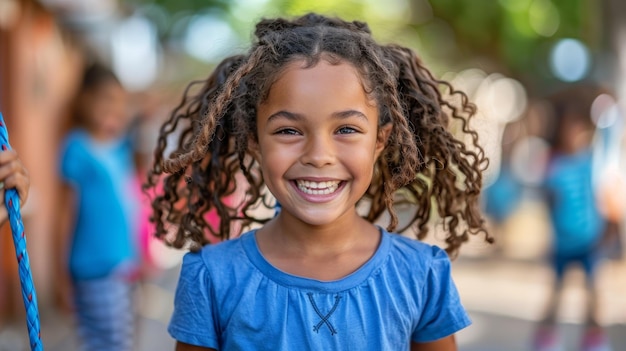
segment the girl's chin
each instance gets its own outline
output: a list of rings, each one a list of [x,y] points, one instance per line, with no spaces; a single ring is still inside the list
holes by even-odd
[[[289,218],[296,221],[311,227],[321,228],[337,224],[344,218],[346,214],[341,212],[336,208],[325,210],[308,211],[305,209],[300,208],[295,212],[290,212],[288,208],[283,207],[279,215],[278,216],[284,219]],[[354,209],[355,215],[358,215]]]

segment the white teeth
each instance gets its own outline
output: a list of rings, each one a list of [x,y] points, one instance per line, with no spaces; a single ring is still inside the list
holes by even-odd
[[[333,181],[317,182],[302,180],[297,180],[296,182],[299,189],[307,194],[318,195],[323,195],[330,194],[336,191],[339,185],[340,181]]]

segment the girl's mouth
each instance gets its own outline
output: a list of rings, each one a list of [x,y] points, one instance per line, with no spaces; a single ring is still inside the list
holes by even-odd
[[[331,181],[325,181],[319,182],[303,180],[296,180],[296,185],[300,191],[306,194],[313,195],[326,195],[334,193],[338,189],[341,182],[337,180]]]

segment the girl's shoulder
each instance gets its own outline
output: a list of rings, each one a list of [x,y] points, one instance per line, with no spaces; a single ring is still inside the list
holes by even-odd
[[[254,231],[250,231],[241,234],[238,237],[207,245],[204,246],[199,252],[204,256],[212,258],[216,258],[227,257],[237,253],[241,248],[241,242],[251,236],[254,236]]]
[[[448,259],[448,255],[443,249],[436,245],[429,244],[407,236],[402,234],[384,232],[390,237],[392,245],[392,256],[399,257],[409,260],[421,261],[426,263],[432,260],[444,258],[444,259]]]
[[[399,274],[407,274],[418,280],[422,279],[426,276],[433,272],[441,273],[450,270],[450,259],[447,253],[441,247],[420,241],[402,234],[390,233],[384,231],[383,233],[389,237],[390,245],[389,254],[387,267],[396,267],[400,268],[399,272],[405,272]]]
[[[245,253],[240,243],[246,236],[253,235],[252,232],[247,232],[236,238],[219,242],[221,243],[207,245],[198,251],[189,252],[184,255],[183,260],[183,270],[190,271],[202,270],[210,273],[211,271],[222,272],[230,267],[237,266],[234,262],[242,258]]]

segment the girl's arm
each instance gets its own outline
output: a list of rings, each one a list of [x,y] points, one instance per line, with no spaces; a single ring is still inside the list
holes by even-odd
[[[425,343],[417,343],[413,342],[411,345],[411,351],[457,351],[456,341],[454,335],[450,335],[450,336],[437,340],[433,342]],[[195,350],[194,348],[189,350]]]
[[[177,342],[175,351],[216,351],[218,350],[212,348],[208,348],[192,345],[180,342]]]

